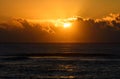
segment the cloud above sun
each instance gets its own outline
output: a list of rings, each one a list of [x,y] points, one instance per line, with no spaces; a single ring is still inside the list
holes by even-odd
[[[16,18],[14,19],[10,19],[9,21],[5,22],[1,22],[0,25],[0,42],[120,42],[120,14],[111,14],[105,17],[106,18],[96,19],[88,18],[88,19],[80,17],[76,17],[76,19],[72,20],[69,21],[68,18],[66,22],[64,21],[59,21],[63,24],[64,28],[60,27],[56,27],[56,25],[58,22],[55,24],[55,22],[43,22],[45,23],[39,22],[40,23],[31,22],[25,19]],[[66,28],[69,27],[71,28]],[[60,26],[62,26],[61,24]]]

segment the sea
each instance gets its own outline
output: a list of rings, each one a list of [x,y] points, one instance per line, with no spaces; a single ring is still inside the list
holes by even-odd
[[[120,79],[120,44],[118,43],[0,43],[0,79]]]

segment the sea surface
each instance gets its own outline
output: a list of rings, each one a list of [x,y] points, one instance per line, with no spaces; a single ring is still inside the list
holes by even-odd
[[[0,79],[45,79],[43,78],[50,79],[56,78],[54,79],[120,79],[120,44],[114,43],[95,43],[91,44],[85,43],[86,44],[76,43],[1,43],[0,46]]]

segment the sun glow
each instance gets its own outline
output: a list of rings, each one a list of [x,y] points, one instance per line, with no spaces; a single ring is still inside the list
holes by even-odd
[[[52,23],[57,27],[70,28],[71,27],[73,22],[77,20],[77,18],[76,17],[72,17],[72,18],[61,19],[53,20]]]
[[[47,26],[50,26],[48,25],[53,24],[56,28],[60,28],[58,27],[63,28],[71,28],[71,27],[73,24],[77,19],[77,17],[73,17],[71,18],[65,18],[53,19],[39,20],[40,19],[36,20],[30,20],[28,21],[33,22],[43,24]]]
[[[68,28],[72,26],[72,24],[68,22],[69,23],[64,23],[63,26],[64,28]]]

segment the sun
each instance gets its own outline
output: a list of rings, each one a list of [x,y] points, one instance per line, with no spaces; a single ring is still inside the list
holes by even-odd
[[[68,28],[72,26],[73,25],[69,22],[65,23],[63,23],[63,27],[66,28]]]

